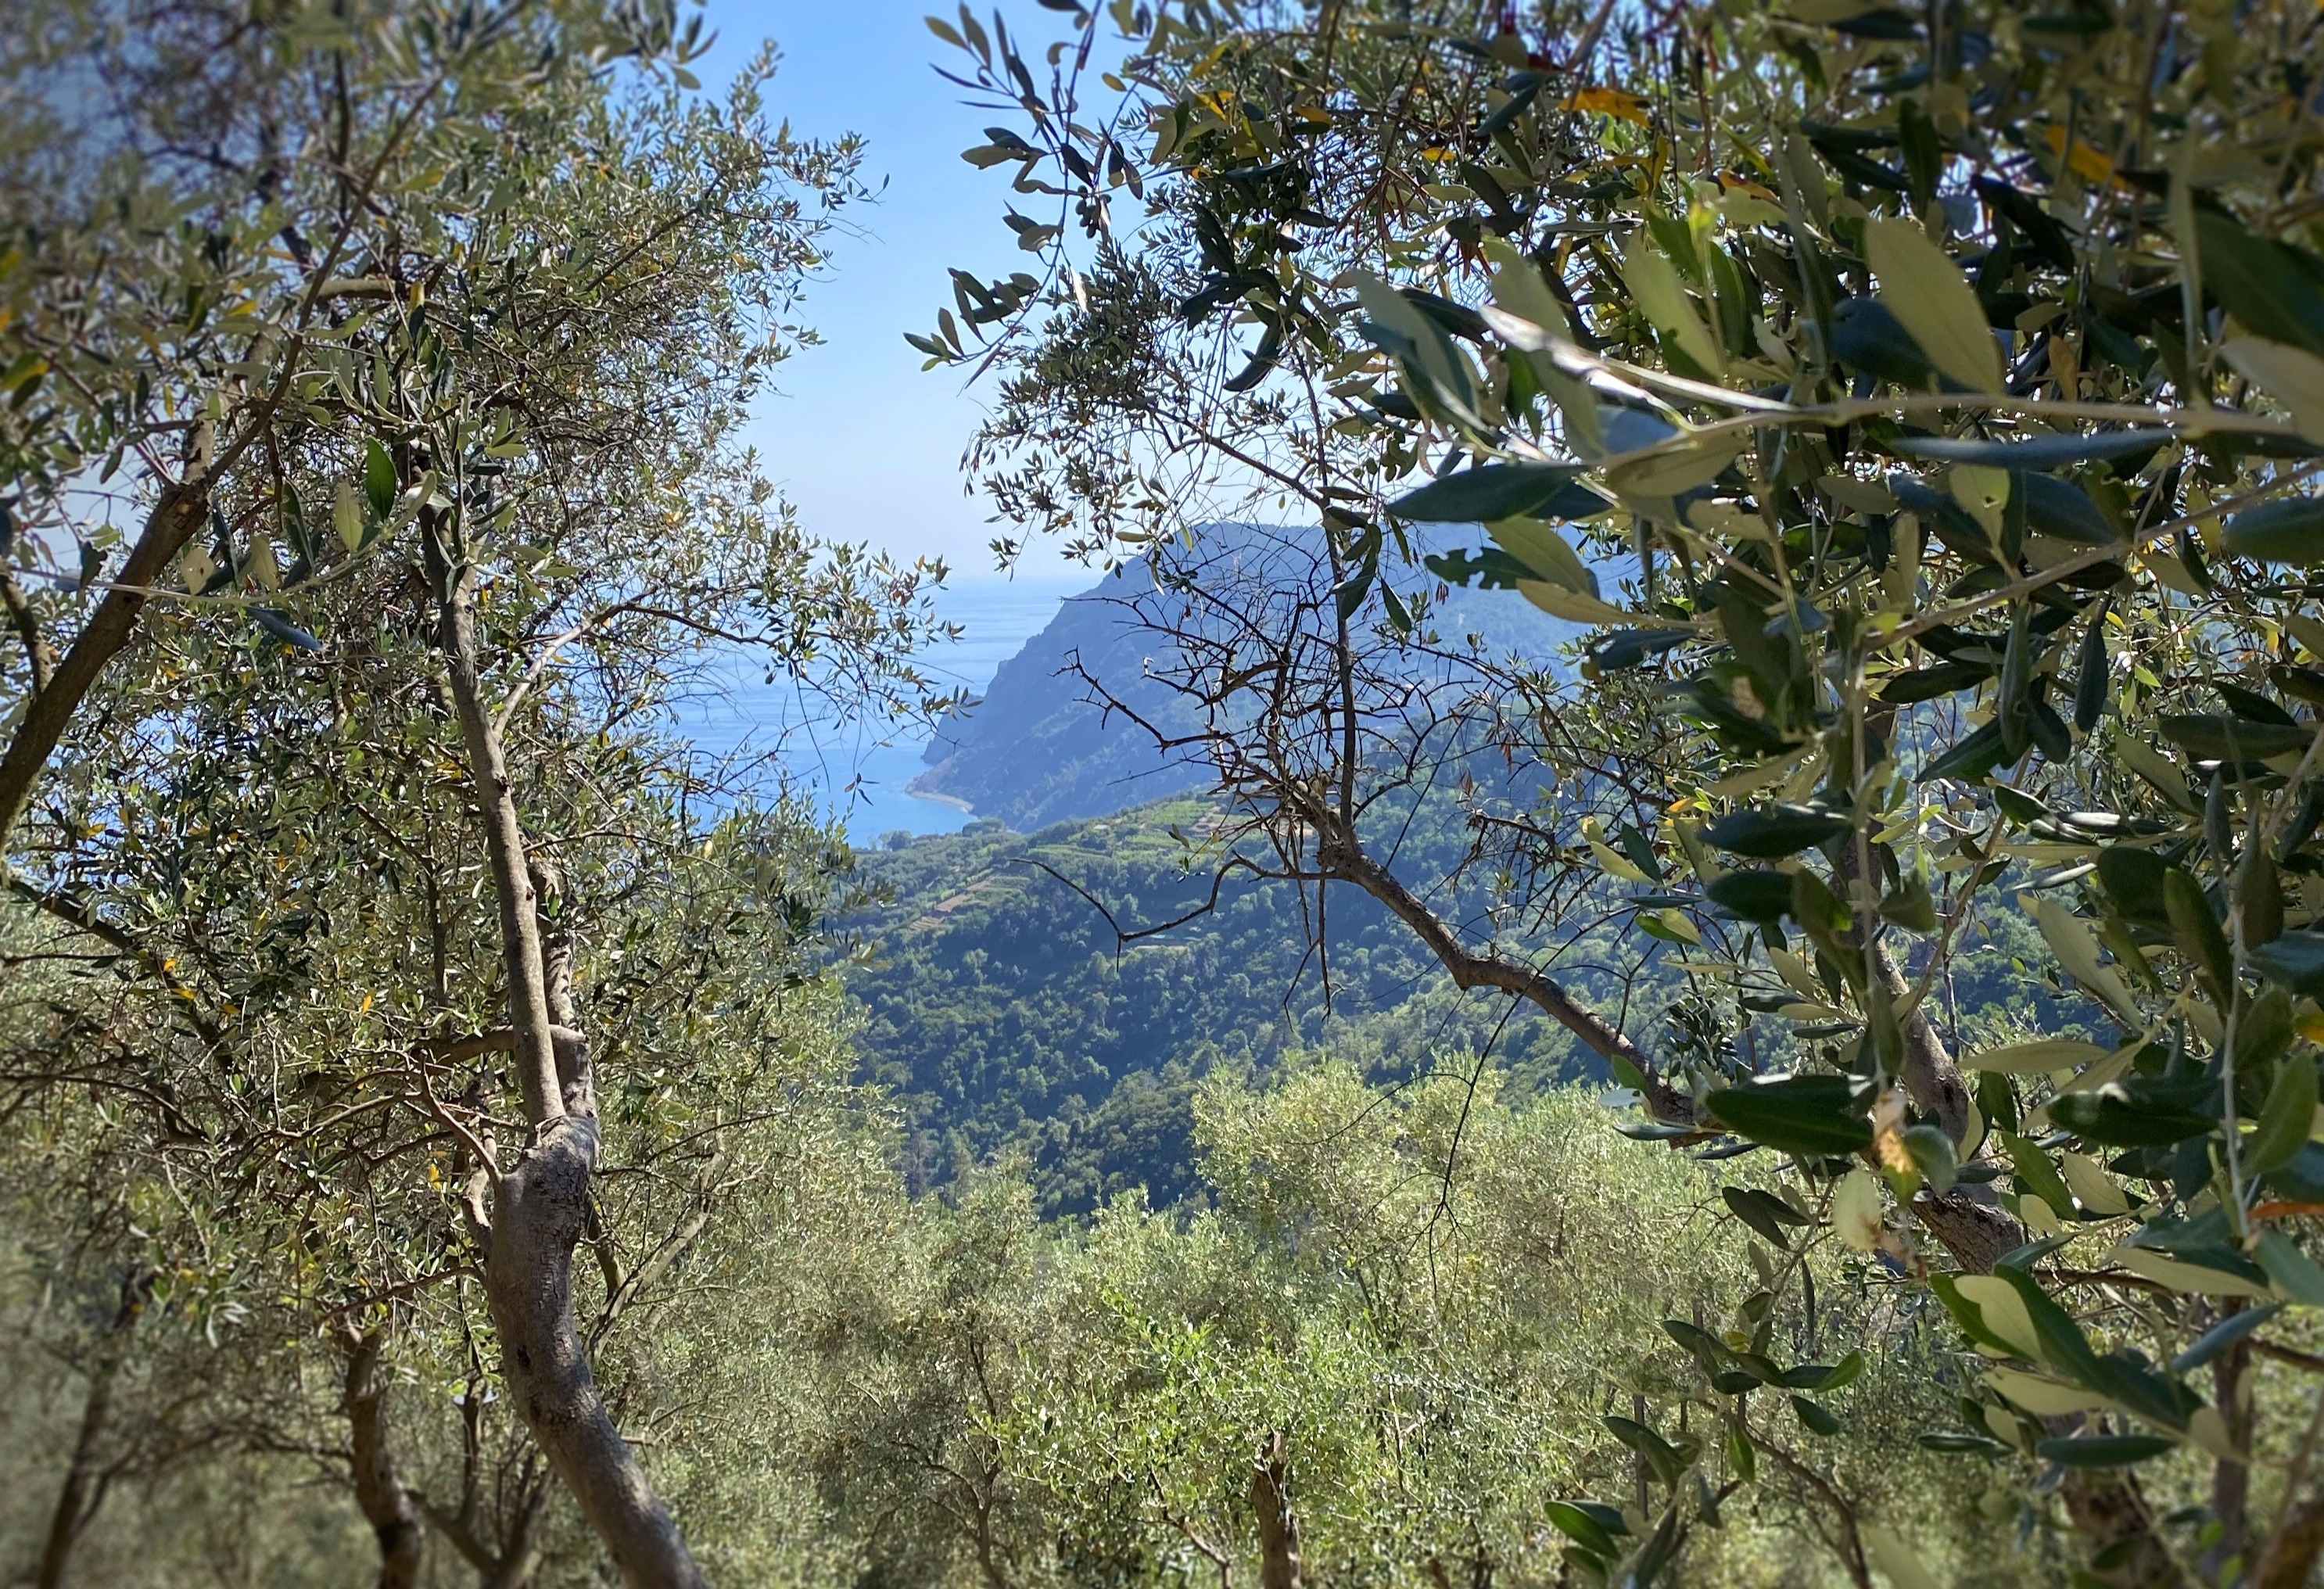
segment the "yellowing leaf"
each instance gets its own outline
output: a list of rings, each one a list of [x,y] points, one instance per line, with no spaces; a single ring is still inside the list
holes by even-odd
[[[2270,1295],[2266,1286],[2228,1272],[2173,1259],[2145,1249],[2119,1247],[2110,1254],[2113,1262],[2181,1292],[2196,1295],[2258,1297]]]
[[[2006,505],[2013,490],[2011,472],[2002,468],[1957,464],[1950,471],[1947,483],[1950,493],[1985,529],[1989,538],[1998,544],[2002,536]]]
[[[1976,295],[1958,266],[1929,237],[1916,222],[1895,218],[1875,218],[1865,223],[1866,254],[1880,283],[1879,297],[1941,373],[1969,388],[1997,394],[2004,391],[1999,349]]]
[[[1683,941],[1699,946],[1702,940],[1700,930],[1684,912],[1674,908],[1665,908],[1653,912],[1654,919],[1666,930]]]
[[[2194,601],[2205,599],[2209,593],[2194,578],[2179,559],[2166,550],[2159,550],[2135,561],[2134,567],[2143,568],[2163,586]]]
[[[1820,477],[1816,485],[1833,501],[1857,513],[1870,516],[1895,513],[1898,507],[1897,500],[1881,485],[1835,473]]]
[[[2209,1455],[2223,1461],[2241,1464],[2249,1460],[2248,1455],[2236,1449],[2223,1417],[2215,1407],[2206,1405],[2198,1408],[2189,1416],[2186,1433],[2189,1439]]]
[[[1491,285],[1492,298],[1501,309],[1558,337],[1570,339],[1572,331],[1566,311],[1534,261],[1508,242],[1497,236],[1487,236],[1480,246],[1496,267]]]
[[[1786,983],[1808,999],[1820,999],[1824,996],[1823,990],[1803,957],[1785,949],[1771,947],[1766,950],[1770,962]]]
[[[1499,521],[1487,526],[1494,541],[1534,573],[1545,580],[1592,599],[1598,595],[1595,578],[1574,550],[1555,529],[1543,521],[1519,518]]]
[[[2035,922],[2063,970],[2135,1029],[2143,1025],[2144,1021],[2129,990],[2115,969],[2102,964],[2098,943],[2087,926],[2055,899],[2043,898],[2034,902]]]
[[[2127,1213],[2129,1205],[2120,1187],[2089,1156],[2067,1151],[2061,1157],[2061,1175],[2077,1201],[2090,1213],[2108,1216]]]
[[[1898,1535],[1877,1524],[1860,1524],[1858,1533],[1867,1554],[1895,1589],[1940,1589],[1936,1580],[1912,1548]]]
[[[1434,389],[1438,400],[1466,411],[1474,404],[1476,383],[1465,356],[1452,346],[1449,339],[1385,279],[1366,271],[1354,273],[1353,287],[1365,314],[1377,324],[1412,344],[1420,374]]]
[[[1670,498],[1711,481],[1745,450],[1746,439],[1740,433],[1729,433],[1700,439],[1682,448],[1675,448],[1617,466],[1607,471],[1607,483],[1618,494],[1627,499]]]
[[[1757,226],[1781,226],[1784,219],[1784,212],[1772,197],[1762,199],[1745,189],[1746,186],[1756,189],[1757,184],[1747,184],[1725,191],[1716,208],[1729,227],[1742,231]]]
[[[2301,613],[2288,611],[2281,614],[2281,621],[2287,631],[2314,657],[2324,659],[2324,623]]]
[[[2209,1000],[2189,992],[2183,992],[2174,1006],[2183,1012],[2197,1034],[2216,1051],[2224,1046],[2224,1026],[2218,1012]]]
[[[271,541],[263,534],[254,537],[243,567],[244,573],[261,588],[270,591],[278,590],[281,585],[281,570]]]
[[[1640,868],[1600,840],[1591,836],[1587,842],[1592,855],[1601,870],[1611,875],[1631,882],[1647,883],[1653,881]]]
[[[1842,1179],[1833,1197],[1832,1218],[1835,1230],[1846,1245],[1858,1252],[1870,1252],[1877,1246],[1882,1230],[1882,1206],[1879,1181],[1868,1169],[1858,1168]]]
[[[217,566],[216,559],[208,550],[196,545],[189,549],[180,558],[180,569],[184,588],[190,593],[199,593],[217,573]]]
[[[2160,792],[2172,804],[2191,816],[2196,810],[2184,777],[2177,767],[2154,748],[2135,734],[2124,733],[2116,735],[2113,748],[2115,755],[2128,769]]]
[[[2044,138],[2052,156],[2065,156],[2066,162],[2076,174],[2095,184],[2107,184],[2115,180],[2114,163],[2104,152],[2081,138],[2073,139],[2070,155],[2067,153],[2069,139],[2066,129],[2052,124],[2044,129]]]
[[[1541,331],[1539,338],[1510,334],[1520,328],[1496,323],[1495,328],[1519,346],[1551,345],[1571,339],[1572,328],[1563,306],[1550,289],[1539,265],[1504,239],[1489,236],[1482,241],[1483,252],[1497,267],[1491,286],[1495,308]],[[1563,413],[1568,446],[1579,456],[1591,458],[1602,453],[1597,401],[1585,381],[1557,367],[1552,360],[1545,357],[1533,360],[1535,374]]]
[[[1706,793],[1719,798],[1732,798],[1755,792],[1781,781],[1806,752],[1781,753],[1704,787]]]
[[[2116,1079],[2126,1070],[2145,1044],[2145,1036],[2142,1033],[2126,1045],[2085,1068],[2059,1087],[2059,1095],[2062,1095],[2097,1089]]]
[[[2026,1360],[2039,1362],[2043,1358],[2039,1337],[2022,1296],[2010,1282],[1995,1275],[1960,1275],[1954,1282],[1961,1296],[1977,1305],[1986,1328]]]
[[[361,547],[364,526],[351,482],[342,478],[337,485],[333,509],[334,527],[346,550],[352,553]]]
[[[2012,1403],[2038,1417],[2054,1417],[2082,1411],[2112,1410],[2113,1404],[2106,1398],[2089,1390],[2025,1372],[1997,1366],[1986,1372],[1986,1382]]]
[[[1642,97],[1618,88],[1600,86],[1582,88],[1563,102],[1563,108],[1607,115],[1644,125],[1648,124],[1647,101]]]

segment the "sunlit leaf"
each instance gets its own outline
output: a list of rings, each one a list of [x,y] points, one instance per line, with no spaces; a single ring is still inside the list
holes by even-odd
[[[2003,388],[1999,350],[1967,278],[1916,223],[1900,219],[1875,219],[1865,224],[1866,254],[1881,284],[1880,299],[1940,372],[1970,389],[1998,393]]]

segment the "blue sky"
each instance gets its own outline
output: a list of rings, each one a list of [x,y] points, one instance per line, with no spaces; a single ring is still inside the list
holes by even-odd
[[[719,41],[700,75],[713,87],[769,37],[782,46],[783,64],[767,96],[770,114],[806,135],[860,133],[869,141],[865,174],[887,188],[880,204],[850,212],[862,236],[835,241],[833,273],[811,291],[805,317],[826,339],[783,367],[780,391],[761,401],[753,437],[770,476],[799,507],[806,526],[823,537],[868,541],[905,556],[944,555],[960,577],[991,574],[986,505],[964,494],[958,459],[982,411],[982,393],[948,371],[924,372],[902,333],[928,330],[939,305],[951,301],[947,268],[955,264],[989,277],[1025,265],[1001,220],[1009,174],[978,171],[958,157],[995,117],[964,105],[964,92],[936,77],[931,63],[954,52],[926,29],[927,0],[710,0],[705,13]],[[1012,0],[1002,14],[1029,35],[1045,36],[1057,19],[1027,0]],[[1045,546],[1027,557],[1027,573],[1054,574],[1068,567]]]

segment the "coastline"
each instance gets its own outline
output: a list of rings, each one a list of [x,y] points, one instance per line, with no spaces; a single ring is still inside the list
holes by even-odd
[[[973,808],[969,802],[957,797],[922,787],[927,779],[939,769],[931,769],[918,775],[904,784],[902,792],[912,798],[949,808],[973,816]]]

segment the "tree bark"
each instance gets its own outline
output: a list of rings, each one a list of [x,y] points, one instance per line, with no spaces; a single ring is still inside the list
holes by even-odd
[[[2095,1553],[2119,1548],[2125,1553],[2107,1575],[2114,1583],[2140,1586],[2180,1584],[2183,1577],[2158,1534],[2137,1479],[2131,1474],[2075,1469],[2067,1474],[2060,1492],[2077,1530],[2092,1543]],[[1924,1194],[1914,1201],[1914,1211],[1965,1273],[1989,1273],[1999,1258],[2024,1242],[2024,1231],[1981,1187],[1957,1187],[1941,1197]],[[1922,1010],[1916,1006],[1901,1021],[1905,1058],[1900,1079],[1917,1109],[1937,1120],[1957,1145],[1965,1138],[1969,1094],[1960,1067]],[[1868,934],[1864,941],[1869,973],[1882,978],[1892,996],[1900,1000],[1910,991],[1905,980],[1878,940]],[[2067,1434],[2075,1420],[2061,1419],[2050,1432]]]
[[[383,1386],[378,1372],[383,1335],[375,1330],[347,1340],[343,1408],[350,1427],[353,1483],[357,1503],[374,1532],[382,1554],[378,1589],[413,1589],[420,1580],[426,1536],[420,1509],[395,1471],[386,1427]]]
[[[2244,1556],[2247,1547],[2250,1470],[2246,1464],[2223,1462],[2214,1464],[2211,1510],[2222,1529],[2218,1542],[2204,1554],[2203,1568],[2216,1576],[2228,1558]],[[2252,1358],[2249,1336],[2238,1340],[2213,1362],[2213,1400],[2226,1425],[2230,1444],[2239,1450],[2251,1450],[2254,1419],[2245,1380]],[[2241,1310],[2242,1303],[2230,1303],[2226,1316]]]
[[[510,1171],[494,1178],[485,1288],[513,1408],[538,1441],[622,1572],[635,1589],[691,1589],[705,1583],[671,1518],[611,1417],[596,1389],[575,1321],[572,1301],[572,1260],[586,1226],[589,1184],[599,1139],[595,1119],[567,1115],[543,1126]]]
[[[488,1167],[491,1214],[484,1231],[486,1300],[499,1338],[512,1404],[633,1589],[696,1589],[706,1584],[673,1520],[598,1393],[572,1307],[572,1259],[585,1231],[600,1138],[586,1046],[578,1033],[554,1023],[533,880],[501,736],[483,701],[477,667],[473,572],[446,558],[434,522],[423,523],[439,582],[440,638],[484,832],[488,868],[498,901],[509,993],[512,1055],[532,1139],[508,1169]]]
[[[479,1377],[471,1377],[462,1400],[463,1446],[461,1500],[457,1512],[448,1511],[421,1497],[420,1505],[432,1529],[449,1542],[478,1574],[480,1589],[527,1589],[540,1564],[539,1529],[548,1505],[549,1478],[535,1469],[535,1453],[528,1453],[519,1470],[513,1510],[496,1507],[493,1543],[488,1545],[478,1529],[483,1454],[483,1386]],[[508,1492],[503,1487],[501,1498],[505,1504]]]
[[[2319,1555],[2324,1553],[2324,1501],[2311,1501],[2293,1510],[2269,1541],[2254,1580],[2254,1589],[2306,1589]]]
[[[540,1554],[534,1537],[546,1499],[546,1492],[538,1492],[528,1498],[516,1520],[512,1534],[497,1555],[483,1543],[465,1518],[446,1513],[429,1505],[425,1508],[429,1523],[451,1543],[479,1575],[480,1589],[528,1589],[540,1565]]]
[[[1280,1429],[1272,1434],[1254,1465],[1250,1498],[1256,1514],[1261,1548],[1260,1576],[1261,1589],[1300,1589],[1301,1580],[1298,1528],[1287,1489],[1287,1436]]]
[[[45,685],[28,700],[24,716],[0,756],[0,851],[27,808],[40,775],[106,665],[129,644],[147,598],[141,591],[156,584],[208,517],[209,499],[208,467],[198,461],[184,480],[166,486],[148,516],[126,562],[115,578],[116,588],[107,590],[88,622],[49,673]]]
[[[538,901],[502,739],[484,705],[477,670],[473,570],[463,567],[450,573],[442,614],[442,638],[449,680],[484,831],[489,871],[493,879],[508,984],[513,1058],[527,1120],[538,1128],[564,1114],[563,1099],[557,1085],[551,1019],[548,1005],[547,973],[538,917]]]
[[[1957,1146],[1965,1140],[1969,1125],[1969,1093],[1965,1077],[1918,1002],[1899,1021],[1904,1053],[1899,1079],[1915,1108],[1940,1125]],[[1893,1000],[1901,1002],[1913,990],[1877,933],[1877,923],[1865,943],[1869,975],[1880,977]]]

